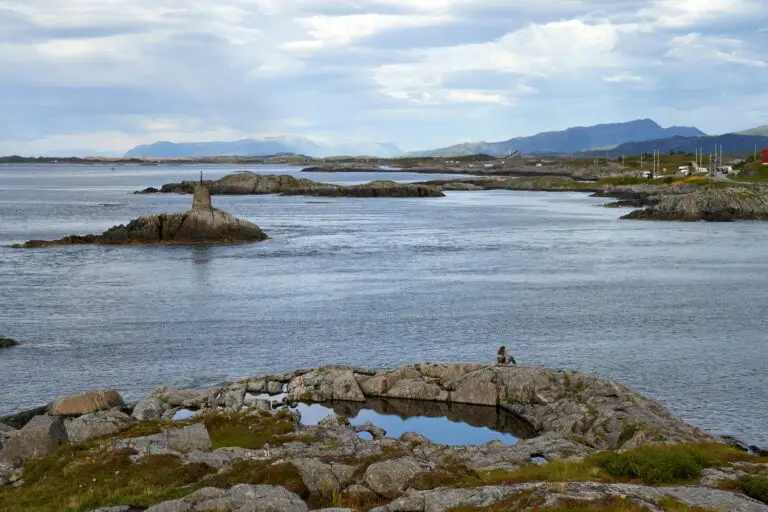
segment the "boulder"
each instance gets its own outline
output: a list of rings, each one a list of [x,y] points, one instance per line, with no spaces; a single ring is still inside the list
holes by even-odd
[[[232,410],[239,410],[244,404],[248,387],[244,385],[236,385],[222,391],[216,400],[216,405]]]
[[[405,490],[408,483],[421,474],[431,471],[435,469],[435,465],[429,462],[417,459],[413,457],[404,457],[375,463],[368,467],[364,475],[364,480],[368,487],[373,490],[376,494],[389,499],[394,499],[402,495]]]
[[[14,465],[18,465],[26,461],[42,457],[52,452],[59,446],[68,441],[63,421],[60,417],[44,416],[36,416],[15,435],[8,440],[4,448],[0,453],[0,463],[4,462]]]
[[[132,414],[133,418],[140,421],[144,421],[159,420],[163,414],[168,409],[167,405],[158,398],[152,397],[147,397],[138,403],[134,408]]]
[[[36,416],[46,415],[49,409],[49,404],[26,410],[7,416],[0,418],[0,422],[16,429],[21,429]]]
[[[320,401],[335,400],[361,402],[365,401],[365,397],[356,379],[353,370],[346,368],[336,368],[330,367],[315,370],[297,377],[289,383],[288,399],[298,401],[308,399]]]
[[[379,498],[378,498],[377,494],[372,491],[366,486],[358,484],[354,484],[344,490],[341,495],[341,500],[344,504],[353,506],[357,508],[361,508],[367,504],[376,503]]]
[[[80,416],[101,411],[106,411],[115,408],[121,408],[125,407],[125,403],[117,390],[104,390],[102,391],[94,391],[72,396],[57,398],[51,405],[49,414],[56,416]]]
[[[291,460],[290,463],[296,467],[303,482],[312,494],[327,497],[332,496],[340,491],[342,486],[331,465],[322,462],[316,459],[307,458]]]
[[[111,410],[109,411],[99,412],[85,415],[75,418],[65,420],[64,425],[68,439],[71,444],[81,444],[90,440],[108,436],[127,430],[134,422],[130,416],[118,410]]]
[[[212,442],[205,425],[200,423],[179,428],[164,429],[161,433],[148,436],[119,440],[115,445],[119,447],[131,448],[142,454],[169,454],[184,453],[196,451],[212,451]]]
[[[197,491],[181,499],[165,502],[148,508],[145,512],[200,512],[204,511],[235,512],[308,512],[308,507],[299,496],[282,487],[263,485],[243,485],[235,486],[228,490],[205,488]]]

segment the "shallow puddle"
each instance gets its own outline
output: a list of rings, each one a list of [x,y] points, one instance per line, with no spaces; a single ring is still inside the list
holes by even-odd
[[[335,413],[349,418],[351,424],[357,426],[370,422],[375,426],[386,430],[388,438],[396,438],[407,432],[414,432],[424,436],[434,443],[454,446],[467,445],[479,445],[498,440],[506,445],[513,445],[520,439],[535,437],[535,431],[527,422],[510,413],[494,407],[490,407],[390,399],[376,399],[361,403],[337,402],[322,404],[299,404],[296,408],[301,414],[301,423],[312,427],[329,415]],[[371,435],[363,432],[360,437],[371,440]]]

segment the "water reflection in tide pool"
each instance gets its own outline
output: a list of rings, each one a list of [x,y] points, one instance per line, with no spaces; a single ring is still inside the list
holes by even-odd
[[[295,408],[301,415],[301,423],[307,426],[314,426],[329,415],[336,414],[347,417],[353,426],[358,426],[368,423],[385,430],[389,438],[396,438],[407,432],[414,432],[424,436],[434,443],[454,446],[469,445],[479,445],[498,440],[506,445],[515,445],[519,439],[533,437],[535,433],[530,425],[510,413],[493,407],[474,406],[402,400],[369,400],[364,403],[338,402],[326,404],[300,404]],[[362,439],[372,439],[369,433],[360,433]]]

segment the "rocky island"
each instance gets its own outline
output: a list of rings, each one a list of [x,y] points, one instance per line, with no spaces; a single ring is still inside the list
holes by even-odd
[[[193,209],[180,213],[166,213],[138,218],[125,225],[116,226],[99,235],[70,236],[54,241],[33,240],[13,247],[20,248],[30,248],[90,244],[114,245],[157,244],[200,244],[261,242],[269,238],[256,224],[235,218],[228,213],[212,207],[210,190],[204,183],[198,183],[192,186],[193,195]]]
[[[305,179],[299,179],[289,175],[271,175],[248,172],[227,175],[218,180],[205,182],[213,195],[252,195],[271,194],[337,197],[443,197],[444,195],[438,187],[426,184],[403,184],[392,181],[377,181],[366,184],[346,186],[320,183]],[[160,190],[153,187],[137,192],[143,194],[158,193],[174,193],[189,194],[193,192],[197,183],[193,181],[186,181],[179,183],[164,184]]]
[[[160,512],[225,511],[305,512],[309,510],[397,512],[445,512],[525,510],[547,512],[570,510],[634,511],[768,511],[768,459],[730,446],[724,440],[685,423],[659,404],[622,385],[579,372],[521,366],[462,364],[416,364],[385,370],[333,366],[254,377],[208,389],[157,388],[136,404],[126,404],[114,389],[61,398],[44,407],[0,419],[0,510],[16,512],[39,511]],[[475,406],[488,411],[505,411],[527,426],[527,434],[512,446],[496,442],[472,446],[445,446],[415,432],[392,437],[374,424],[351,425],[347,416],[332,412],[316,424],[304,424],[297,403],[333,405],[333,411],[354,411],[370,399],[402,401],[410,408]]]

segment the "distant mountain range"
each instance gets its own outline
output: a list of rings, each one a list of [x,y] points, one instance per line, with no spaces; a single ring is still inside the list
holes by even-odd
[[[725,153],[732,153],[751,154],[755,148],[768,147],[768,136],[745,135],[739,134],[727,134],[716,136],[688,137],[674,137],[638,142],[629,142],[608,150],[585,152],[586,155],[617,157],[623,155],[638,155],[642,153],[651,154],[655,149],[665,154],[671,151],[693,153],[699,149],[703,150],[704,155],[715,152],[721,145]]]
[[[125,157],[174,158],[232,156],[251,156],[255,157],[282,154],[291,154],[304,155],[312,157],[349,156],[394,157],[402,155],[402,150],[392,143],[379,142],[357,141],[328,145],[320,144],[304,137],[281,136],[261,139],[247,139],[231,142],[176,143],[164,141],[146,145],[137,146],[126,153]]]
[[[624,143],[660,139],[677,136],[690,137],[704,136],[705,134],[697,128],[676,126],[664,128],[649,118],[622,123],[603,124],[586,127],[575,127],[561,131],[547,132],[527,137],[518,137],[506,141],[493,143],[482,142],[476,143],[466,143],[434,150],[409,153],[408,156],[434,157],[452,157],[483,153],[495,156],[503,156],[519,150],[524,154],[547,153],[577,153],[594,149],[609,149]]]
[[[764,125],[750,130],[746,130],[741,132],[737,132],[738,134],[743,135],[748,135],[761,136],[768,137],[768,125]]]

